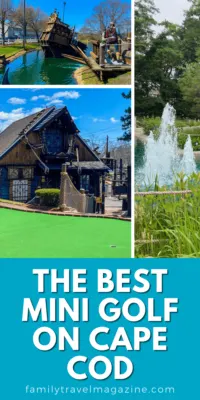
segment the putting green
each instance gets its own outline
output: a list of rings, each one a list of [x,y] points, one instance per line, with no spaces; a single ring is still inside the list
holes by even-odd
[[[114,220],[112,219],[57,216],[51,215],[33,213],[4,209],[0,209],[0,257],[4,258],[8,257],[15,258],[35,257],[40,258],[106,258],[129,258],[131,255],[131,224],[126,221]]]

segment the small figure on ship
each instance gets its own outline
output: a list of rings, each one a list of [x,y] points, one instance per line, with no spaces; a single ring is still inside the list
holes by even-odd
[[[110,22],[110,24],[108,28],[106,30],[104,34],[105,40],[106,40],[106,44],[109,46],[110,44],[114,44],[117,45],[118,43],[118,37],[116,29],[114,22]]]
[[[100,60],[100,64],[102,67],[104,63],[109,64],[118,64],[120,60],[119,46],[118,41],[118,36],[115,24],[114,22],[110,22],[110,24],[108,28],[104,31],[102,35],[101,52]]]

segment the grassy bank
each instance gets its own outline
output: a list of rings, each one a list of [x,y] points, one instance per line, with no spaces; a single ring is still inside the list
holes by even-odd
[[[74,78],[75,78],[78,84],[83,85],[101,85],[104,83],[100,81],[96,75],[88,66],[84,66],[77,69],[74,74]]]
[[[178,179],[172,190],[179,190],[190,189],[193,193],[185,195],[150,195],[144,197],[136,196],[135,201],[135,238],[136,242],[135,249],[135,254],[137,258],[146,257],[162,257],[170,258],[193,257],[200,257],[200,174],[193,174],[190,179],[185,181],[183,176]]]
[[[101,82],[96,75],[87,65],[76,70],[74,74],[74,77],[79,85],[104,85],[105,83],[106,82]],[[112,78],[109,78],[106,83],[107,84],[112,85],[116,85],[131,84],[131,72],[127,72],[127,73],[122,74]]]
[[[0,56],[5,55],[6,59],[7,58],[11,57],[15,55],[19,52],[23,51],[24,49],[22,45],[23,44],[13,44],[15,45],[0,46]],[[26,44],[26,49],[27,51],[36,49],[34,50],[40,49],[40,45],[37,43]]]
[[[122,85],[126,84],[125,85],[129,84],[130,86],[131,82],[131,72],[128,72],[124,73],[115,77],[109,78],[108,77],[107,84],[114,85]]]

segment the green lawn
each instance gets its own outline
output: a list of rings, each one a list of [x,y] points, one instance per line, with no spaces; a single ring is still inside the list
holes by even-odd
[[[91,258],[95,257],[100,258],[127,258],[131,256],[131,223],[126,221],[98,218],[70,217],[66,217],[25,212],[4,209],[0,209],[0,257],[23,258],[27,257],[50,258],[76,258]],[[113,245],[117,247],[110,247]]]
[[[0,46],[0,56],[5,55],[6,58],[10,57],[14,55],[23,50],[24,50],[22,44],[10,45]],[[36,49],[36,50],[40,48],[40,45],[36,43],[26,44],[26,50]]]

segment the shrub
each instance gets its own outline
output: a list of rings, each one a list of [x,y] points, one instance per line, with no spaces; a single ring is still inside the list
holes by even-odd
[[[145,117],[141,118],[137,118],[137,125],[138,127],[142,127],[144,129],[144,133],[148,135],[150,131],[158,130],[159,127],[161,123],[161,118],[159,117]],[[184,119],[176,119],[176,120],[175,124],[177,128],[190,127],[199,127],[200,125],[200,121],[196,120]]]
[[[144,129],[144,133],[148,135],[150,132],[158,129],[161,123],[161,118],[157,117],[155,118],[146,117],[139,119],[138,117],[137,122],[138,126],[143,128]]]
[[[178,144],[181,149],[183,149],[188,135],[190,135],[192,143],[193,149],[195,151],[199,151],[200,149],[200,128],[192,128],[190,129],[186,129],[179,131],[178,138]]]
[[[52,188],[53,189],[37,189],[35,192],[36,195],[40,197],[40,205],[50,207],[58,207],[59,203],[60,189],[56,189]]]

